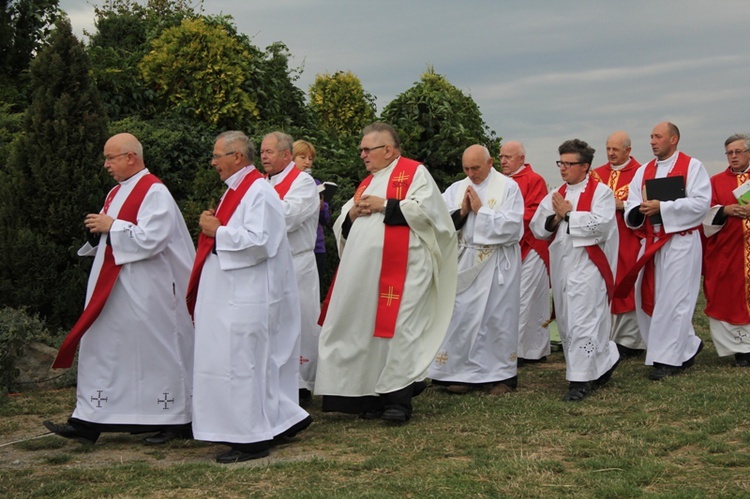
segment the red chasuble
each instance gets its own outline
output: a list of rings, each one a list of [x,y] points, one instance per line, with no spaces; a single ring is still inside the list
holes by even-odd
[[[282,201],[290,189],[294,181],[302,172],[296,166],[292,166],[292,171],[289,172],[283,180],[274,186],[274,188],[279,195]]]
[[[543,261],[549,274],[549,260],[548,241],[535,238],[530,228],[530,222],[539,205],[548,192],[545,180],[537,173],[533,170],[529,164],[525,164],[525,167],[510,177],[517,182],[523,197],[525,208],[523,220],[524,222],[524,232],[520,242],[522,262],[524,261],[529,253],[533,248]]]
[[[201,273],[207,257],[214,247],[215,242],[215,238],[200,234],[196,253],[196,257],[189,281],[186,299],[188,310],[192,317],[194,313]],[[221,226],[225,226],[233,214],[251,185],[257,180],[264,178],[256,169],[252,169],[242,180],[236,189],[229,189],[226,193],[215,215],[219,220]]]
[[[605,282],[608,298],[612,302],[615,286],[613,273],[603,249],[599,245],[595,244],[594,245],[584,246],[591,261],[596,266]],[[588,183],[579,197],[575,211],[590,212],[593,199],[596,188],[599,182],[594,178],[590,177]],[[567,184],[563,184],[558,191],[564,198],[567,190]]]
[[[613,192],[617,200],[626,201],[629,193],[629,186],[640,164],[632,156],[629,162],[625,167],[618,171],[613,170],[608,162],[592,171],[591,176],[609,187]],[[617,276],[624,276],[635,264],[640,247],[640,240],[634,231],[626,226],[623,211],[617,210],[616,215],[619,238],[617,272]],[[635,289],[633,285],[627,295],[622,297],[616,297],[612,300],[611,309],[612,314],[619,314],[635,311]]]
[[[707,303],[704,313],[715,319],[738,325],[750,324],[750,220],[733,217],[727,217],[725,224],[717,233],[706,239],[704,255],[704,291]],[[735,175],[729,168],[711,178],[712,195],[711,206],[738,204],[731,191],[750,179],[750,174],[746,173]]]
[[[408,262],[408,253],[410,230],[409,226],[385,224],[379,285],[379,294],[374,333],[373,337],[393,338],[406,277]],[[390,176],[386,192],[386,199],[404,200],[411,185],[419,162],[401,156]],[[335,284],[335,275],[328,292],[328,294],[321,307],[321,312],[318,324],[323,325]],[[362,181],[355,192],[354,197],[356,203],[374,178],[372,174]]]
[[[104,259],[93,291],[90,299],[82,314],[64,340],[53,363],[52,368],[67,368],[71,367],[77,347],[81,338],[99,316],[104,307],[118,277],[121,267],[115,263],[112,247],[107,245],[104,255]],[[149,173],[140,178],[120,209],[117,218],[137,225],[137,215],[144,198],[152,185],[162,182],[154,175]],[[106,214],[113,199],[120,188],[119,184],[110,191],[107,197],[102,211]],[[106,244],[106,238],[101,238],[99,244]]]
[[[645,217],[643,228],[637,231],[640,237],[646,237],[644,254],[638,259],[636,263],[621,280],[617,283],[615,296],[624,296],[634,284],[641,268],[644,269],[643,278],[641,284],[641,309],[650,316],[653,312],[655,295],[655,267],[653,259],[657,251],[672,237],[674,233],[666,233],[663,228],[659,234],[655,233],[649,217]],[[686,184],[690,159],[692,158],[680,152],[671,171],[667,173],[667,177],[682,176]],[[642,181],[642,189],[646,181],[655,178],[656,170],[656,158],[646,165]],[[694,230],[694,228],[680,233],[685,234]]]

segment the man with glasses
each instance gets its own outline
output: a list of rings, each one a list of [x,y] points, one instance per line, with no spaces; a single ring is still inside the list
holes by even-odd
[[[190,437],[193,349],[193,325],[183,298],[195,252],[193,243],[180,211],[167,188],[145,168],[142,145],[132,134],[123,133],[111,137],[104,146],[104,167],[118,184],[109,192],[101,212],[87,215],[84,222],[89,231],[97,237],[79,250],[79,256],[93,256],[94,260],[89,280],[84,311],[65,340],[53,365],[62,368],[70,367],[80,339],[76,408],[67,424],[44,423],[49,430],[61,436],[93,444],[102,432],[158,433],[145,439],[145,443],[160,444],[178,437]]]
[[[412,398],[424,390],[426,373],[444,337],[452,312],[456,286],[456,231],[440,192],[425,166],[401,156],[398,134],[392,127],[383,123],[373,123],[364,129],[359,151],[369,175],[358,187],[353,198],[345,204],[334,226],[341,258],[320,337],[320,353],[315,391],[323,397],[323,410],[360,414],[364,417],[403,423],[412,416]]]
[[[273,442],[293,435],[309,426],[312,419],[298,404],[300,308],[291,254],[287,237],[284,209],[278,195],[253,165],[254,151],[252,143],[241,131],[228,131],[218,136],[214,146],[212,165],[228,188],[216,208],[204,211],[200,217],[201,234],[187,295],[189,308],[194,314],[196,331],[193,407],[193,431],[196,439],[226,444],[232,448],[216,457],[217,462],[224,464],[266,457]]]
[[[737,189],[750,187],[747,183],[750,178],[750,134],[733,134],[725,140],[725,151],[729,165],[727,169],[711,178],[712,197],[710,210],[703,223],[706,238],[704,259],[704,291],[707,303],[705,311],[709,318],[711,335],[719,357],[734,355],[736,367],[750,367],[750,268],[747,264],[750,259],[748,244],[750,240],[750,205],[745,201],[738,203]]]
[[[702,254],[699,228],[710,207],[711,192],[710,179],[702,163],[677,150],[680,135],[677,127],[668,121],[656,124],[651,133],[651,145],[655,158],[638,169],[630,185],[625,210],[625,222],[631,228],[637,230],[643,241],[636,264],[618,284],[618,294],[627,292],[634,281],[636,288],[636,309],[640,332],[647,347],[645,364],[653,366],[648,376],[650,380],[660,380],[679,373],[692,366],[703,345],[695,333],[692,322],[693,314],[699,292]],[[657,183],[651,181],[675,176],[677,184],[684,194],[671,192],[654,196],[652,191],[665,183],[665,179]],[[648,189],[647,183],[651,186],[652,195],[644,197],[643,192]]]
[[[617,275],[622,276],[634,266],[640,247],[640,239],[624,222],[624,208],[628,195],[629,186],[640,164],[631,155],[631,140],[625,131],[616,131],[609,136],[606,143],[608,162],[592,171],[592,176],[609,187],[615,195],[616,211],[619,241]],[[635,308],[635,288],[631,287],[626,296],[613,298],[611,306],[612,322],[611,339],[616,342],[621,358],[632,357],[643,353],[646,347],[640,335]]]
[[[293,259],[299,294],[301,314],[299,399],[303,403],[309,402],[314,387],[317,364],[320,327],[317,323],[320,312],[319,278],[314,250],[316,245],[318,221],[320,210],[320,199],[317,186],[311,175],[297,168],[292,160],[293,138],[287,134],[277,131],[265,135],[261,145],[260,156],[268,180],[281,198],[285,216],[287,233]]]
[[[565,183],[545,197],[531,221],[531,229],[538,238],[550,240],[550,274],[557,320],[566,362],[566,378],[570,385],[562,401],[580,401],[587,397],[593,389],[602,386],[608,382],[619,361],[619,355],[615,344],[609,338],[611,321],[609,304],[614,286],[614,274],[617,262],[618,237],[615,216],[615,202],[611,189],[588,175],[595,151],[585,141],[573,139],[565,142],[558,148],[560,159],[557,163]]]
[[[458,284],[454,311],[445,339],[428,373],[433,382],[445,386],[450,393],[463,394],[484,386],[490,395],[501,395],[514,391],[517,386],[518,315],[520,296],[521,261],[519,243],[523,230],[523,199],[517,184],[493,168],[493,159],[485,146],[473,144],[463,152],[462,165],[467,177],[451,185],[442,196],[451,213],[458,234],[459,254]]]
[[[513,179],[519,186],[524,202],[524,232],[520,243],[522,263],[521,270],[518,347],[518,362],[519,368],[526,363],[544,362],[550,351],[550,332],[544,325],[550,316],[549,289],[549,261],[548,242],[535,238],[528,226],[541,200],[549,193],[544,178],[533,170],[530,164],[525,162],[525,148],[521,142],[509,141],[502,145],[500,152],[500,161],[503,173]]]

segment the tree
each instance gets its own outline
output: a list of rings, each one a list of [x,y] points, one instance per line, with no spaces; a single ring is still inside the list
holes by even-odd
[[[0,100],[13,104],[22,110],[26,104],[26,95],[25,90],[28,83],[27,73],[29,65],[37,50],[41,47],[46,36],[58,13],[58,0],[0,0]]]
[[[319,128],[330,134],[348,136],[358,136],[363,128],[375,120],[376,113],[375,100],[373,96],[365,92],[358,77],[350,71],[339,71],[333,74],[319,74],[309,89],[310,102],[309,106]]]
[[[75,252],[87,235],[82,222],[86,213],[99,210],[106,191],[101,152],[106,136],[106,118],[95,87],[90,78],[91,67],[83,46],[73,35],[69,21],[62,16],[56,23],[48,46],[41,50],[30,67],[32,101],[24,116],[23,132],[15,142],[7,170],[0,178],[0,194],[4,202],[0,206],[0,250],[4,256],[0,263],[0,296],[4,304],[14,307],[27,306],[31,312],[38,312],[54,326],[70,326],[81,311],[88,267],[81,264]]]
[[[165,30],[152,44],[152,49],[140,62],[139,67],[143,79],[163,98],[163,104],[184,115],[193,117],[215,126],[229,127],[254,121],[259,115],[256,103],[242,86],[250,69],[250,61],[253,55],[246,47],[241,47],[222,25],[209,23],[200,18],[183,20],[179,26]]]
[[[461,159],[464,149],[470,145],[477,143],[486,145],[491,152],[498,150],[500,139],[484,123],[479,108],[472,98],[451,84],[442,76],[434,72],[433,68],[429,68],[415,85],[398,96],[383,109],[381,119],[395,127],[399,133],[405,154],[421,161],[430,168],[432,174],[441,189],[447,187],[462,171]]]

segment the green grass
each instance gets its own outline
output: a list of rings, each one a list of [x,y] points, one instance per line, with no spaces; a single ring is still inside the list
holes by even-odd
[[[610,384],[579,404],[561,402],[566,386],[562,354],[552,354],[549,363],[522,368],[518,392],[495,399],[479,392],[456,397],[433,387],[415,400],[415,415],[407,425],[398,426],[342,415],[321,413],[317,397],[310,410],[317,422],[290,443],[274,448],[270,459],[234,465],[216,465],[211,459],[225,447],[201,442],[173,442],[161,447],[144,446],[137,435],[103,435],[95,446],[84,446],[52,436],[0,448],[0,494],[4,497],[52,496],[57,497],[133,496],[170,497],[472,497],[750,497],[750,409],[747,394],[750,371],[732,367],[729,359],[718,359],[703,321],[696,320],[696,327],[707,346],[694,367],[685,374],[659,382],[648,381],[642,359],[625,360],[617,370]],[[42,427],[28,425],[45,419],[64,420],[74,405],[72,389],[22,394],[0,403],[0,445],[23,428],[30,437],[45,432]]]

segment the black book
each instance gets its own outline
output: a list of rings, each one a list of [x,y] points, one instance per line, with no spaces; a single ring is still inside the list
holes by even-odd
[[[330,203],[338,188],[338,185],[332,182],[324,182],[318,185],[318,192],[323,196],[323,200],[327,203]]]
[[[683,176],[672,176],[662,178],[645,180],[645,186],[644,199],[648,200],[671,201],[685,197],[685,180]],[[648,217],[652,225],[658,224],[662,224],[662,218],[660,213]]]

